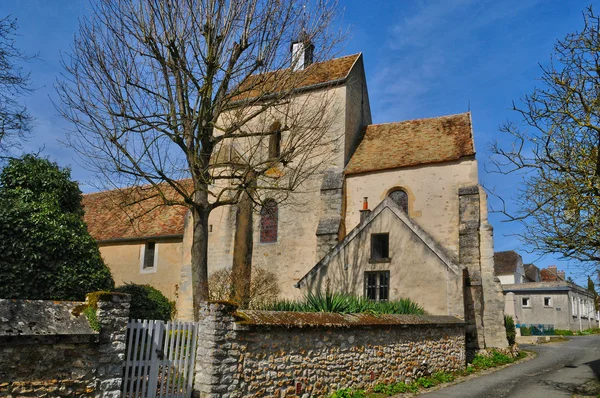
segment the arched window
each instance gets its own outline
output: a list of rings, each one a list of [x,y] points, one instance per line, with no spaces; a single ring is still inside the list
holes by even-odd
[[[278,206],[276,202],[271,199],[267,199],[264,203],[260,213],[260,243],[270,243],[277,242],[278,228]]]
[[[400,189],[398,189],[391,191],[388,195],[404,212],[408,214],[408,195],[404,190]]]

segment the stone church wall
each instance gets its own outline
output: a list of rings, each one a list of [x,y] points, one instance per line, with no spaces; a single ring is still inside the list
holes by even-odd
[[[195,389],[199,397],[235,397],[250,396],[273,397],[300,397],[327,396],[335,390],[347,387],[365,389],[382,382],[407,381],[439,371],[456,371],[465,367],[464,323],[456,318],[447,316],[426,316],[386,315],[377,317],[369,315],[314,314],[253,311],[237,311],[233,305],[222,303],[208,303],[201,310],[201,322],[196,367]]]
[[[459,234],[458,230],[459,220],[458,190],[460,186],[478,184],[477,163],[474,159],[427,165],[348,176],[346,180],[347,203],[345,220],[347,232],[360,223],[360,211],[364,197],[368,197],[370,209],[376,207],[387,195],[392,188],[402,188],[408,193],[409,201],[409,217],[414,221],[452,255],[457,259],[459,252]]]

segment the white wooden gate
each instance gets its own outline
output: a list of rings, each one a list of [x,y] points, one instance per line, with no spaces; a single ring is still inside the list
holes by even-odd
[[[128,323],[127,340],[127,349],[123,380],[122,398],[190,398],[192,391],[198,329],[197,323],[178,321],[165,323],[157,320],[132,320]]]

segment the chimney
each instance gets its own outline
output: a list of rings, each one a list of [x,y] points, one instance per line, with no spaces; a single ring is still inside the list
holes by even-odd
[[[560,279],[561,278],[563,280],[565,280],[565,271],[558,271],[557,273]]]
[[[360,211],[360,221],[361,223],[368,217],[371,212],[371,210],[369,210],[368,199],[368,197],[364,197],[363,206],[363,207]]]
[[[309,66],[313,61],[314,47],[307,35],[304,31],[300,34],[299,39],[292,42],[291,47],[292,63],[291,61],[292,71],[299,71],[304,69]]]

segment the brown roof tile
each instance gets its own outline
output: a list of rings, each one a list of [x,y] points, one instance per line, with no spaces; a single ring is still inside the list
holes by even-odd
[[[162,199],[156,195],[157,190],[146,187],[136,187],[119,190],[112,190],[83,195],[83,204],[85,212],[84,219],[93,238],[99,241],[127,238],[139,238],[146,237],[184,234],[184,218],[188,208],[180,205],[168,206],[160,206]],[[163,189],[166,197],[177,201],[177,194],[171,187]],[[131,204],[141,197],[150,198],[145,200]],[[182,186],[189,186],[190,182],[186,180],[182,182]]]
[[[365,128],[364,137],[349,162],[345,170],[345,174],[353,174],[449,161],[458,159],[475,154],[472,131],[470,113],[383,124],[370,125]]]
[[[494,270],[496,275],[502,275],[513,274],[517,269],[517,265],[519,261],[520,255],[514,251],[506,251],[502,252],[494,252]]]
[[[289,69],[278,70],[257,75],[250,76],[240,85],[238,90],[239,94],[236,95],[230,100],[235,101],[259,98],[266,95],[293,89],[300,89],[324,83],[333,82],[347,77],[354,64],[361,56],[361,54],[355,54],[308,65],[306,69],[296,72],[290,73]]]

